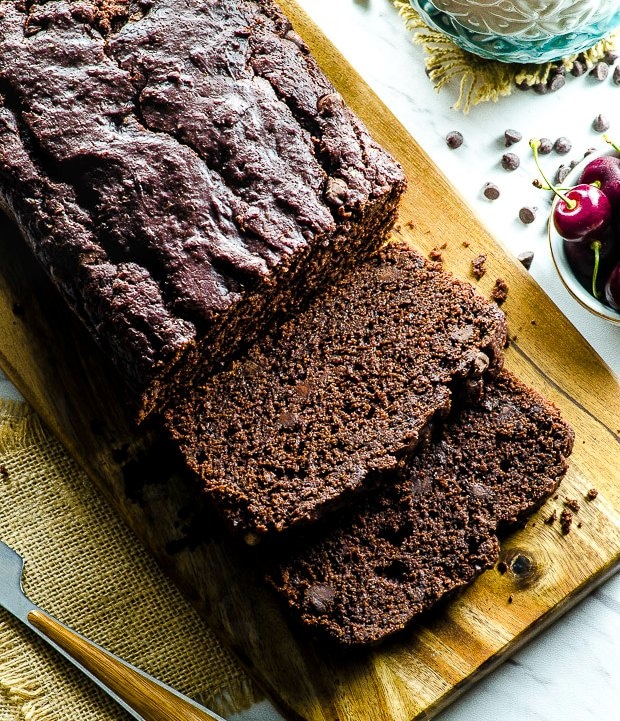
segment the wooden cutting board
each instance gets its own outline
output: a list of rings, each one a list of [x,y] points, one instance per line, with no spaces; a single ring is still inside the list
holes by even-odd
[[[384,646],[341,658],[321,650],[291,628],[249,564],[219,534],[218,525],[202,507],[190,480],[180,472],[176,454],[150,432],[132,428],[120,384],[59,298],[10,226],[5,223],[0,234],[0,360],[5,371],[213,627],[289,717],[317,721],[408,721],[432,716],[612,573],[620,563],[620,388],[618,381],[518,263],[489,235],[420,148],[292,0],[280,1],[332,81],[367,124],[376,138],[402,162],[411,183],[402,207],[399,234],[426,252],[441,245],[446,266],[459,276],[468,279],[471,259],[482,252],[488,254],[488,272],[478,286],[487,295],[496,278],[503,277],[511,289],[505,307],[513,339],[507,352],[507,367],[554,401],[577,432],[570,470],[557,499],[552,499],[522,530],[504,541],[502,555],[508,571],[488,570],[460,597]],[[562,511],[563,497],[579,498],[582,507],[568,536],[542,522],[554,508]],[[584,494],[593,486],[600,492],[594,502],[584,501]]]

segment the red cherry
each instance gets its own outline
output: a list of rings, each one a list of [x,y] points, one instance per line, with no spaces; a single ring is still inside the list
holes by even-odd
[[[582,184],[574,187],[558,198],[553,213],[553,219],[556,230],[566,240],[575,240],[592,233],[601,231],[610,223],[612,215],[612,207],[608,198],[597,186]]]
[[[620,203],[620,158],[616,156],[602,156],[596,158],[586,165],[579,180],[580,183],[589,184],[597,183],[600,188],[608,198],[612,204],[616,205]]]

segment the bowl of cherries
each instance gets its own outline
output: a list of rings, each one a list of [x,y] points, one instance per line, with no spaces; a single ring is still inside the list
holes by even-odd
[[[531,145],[537,165],[545,183],[536,180],[534,185],[551,191],[555,194],[549,222],[549,239],[552,258],[559,275],[570,294],[589,311],[614,323],[620,324],[620,148],[613,147],[608,150],[590,154],[570,172],[560,187],[550,184],[539,166],[538,155],[539,140],[531,140]]]

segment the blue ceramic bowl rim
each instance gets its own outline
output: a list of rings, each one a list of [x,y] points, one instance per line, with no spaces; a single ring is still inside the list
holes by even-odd
[[[580,305],[593,314],[614,324],[620,324],[620,312],[613,309],[595,298],[584,288],[575,275],[569,263],[564,250],[564,240],[555,229],[553,222],[553,212],[559,200],[556,196],[552,204],[548,224],[548,237],[551,256],[556,270],[563,284],[569,293]],[[590,154],[583,159],[569,174],[562,184],[568,186],[577,184],[580,176],[587,164],[598,157],[609,156],[620,156],[614,149],[606,149]]]
[[[451,38],[453,42],[467,51],[488,59],[492,59],[502,62],[533,63],[541,63],[553,61],[582,52],[593,46],[620,25],[620,6],[605,17],[577,30],[556,37],[542,36],[537,39],[525,40],[509,36],[502,36],[481,32],[477,33],[468,29],[448,14],[436,8],[431,0],[409,0],[409,4],[416,10],[428,25]]]

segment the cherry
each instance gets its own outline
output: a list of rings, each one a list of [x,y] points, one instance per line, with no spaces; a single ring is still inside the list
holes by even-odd
[[[579,180],[580,183],[589,184],[597,183],[601,190],[608,198],[613,205],[620,204],[620,158],[615,156],[603,156],[593,160],[587,164],[582,173]]]
[[[555,206],[553,214],[554,225],[559,234],[567,240],[576,240],[593,233],[602,230],[609,225],[612,215],[612,209],[610,201],[602,191],[594,185],[580,184],[566,192],[564,196],[560,194]]]
[[[570,189],[564,194],[549,182],[540,166],[538,156],[539,140],[531,140],[530,145],[533,151],[535,161],[538,168],[549,189],[553,191],[558,197],[553,213],[553,219],[556,230],[564,238],[568,240],[575,240],[596,231],[601,231],[610,223],[612,215],[612,208],[608,198],[599,188],[594,185],[580,184]]]
[[[617,247],[615,241],[615,233],[608,227],[602,234],[594,234],[586,236],[578,240],[564,241],[564,250],[569,264],[576,275],[581,278],[594,297],[600,297],[597,286],[598,277],[615,261]]]
[[[606,299],[609,305],[616,310],[620,311],[620,263],[615,265],[607,279],[604,290]]]

